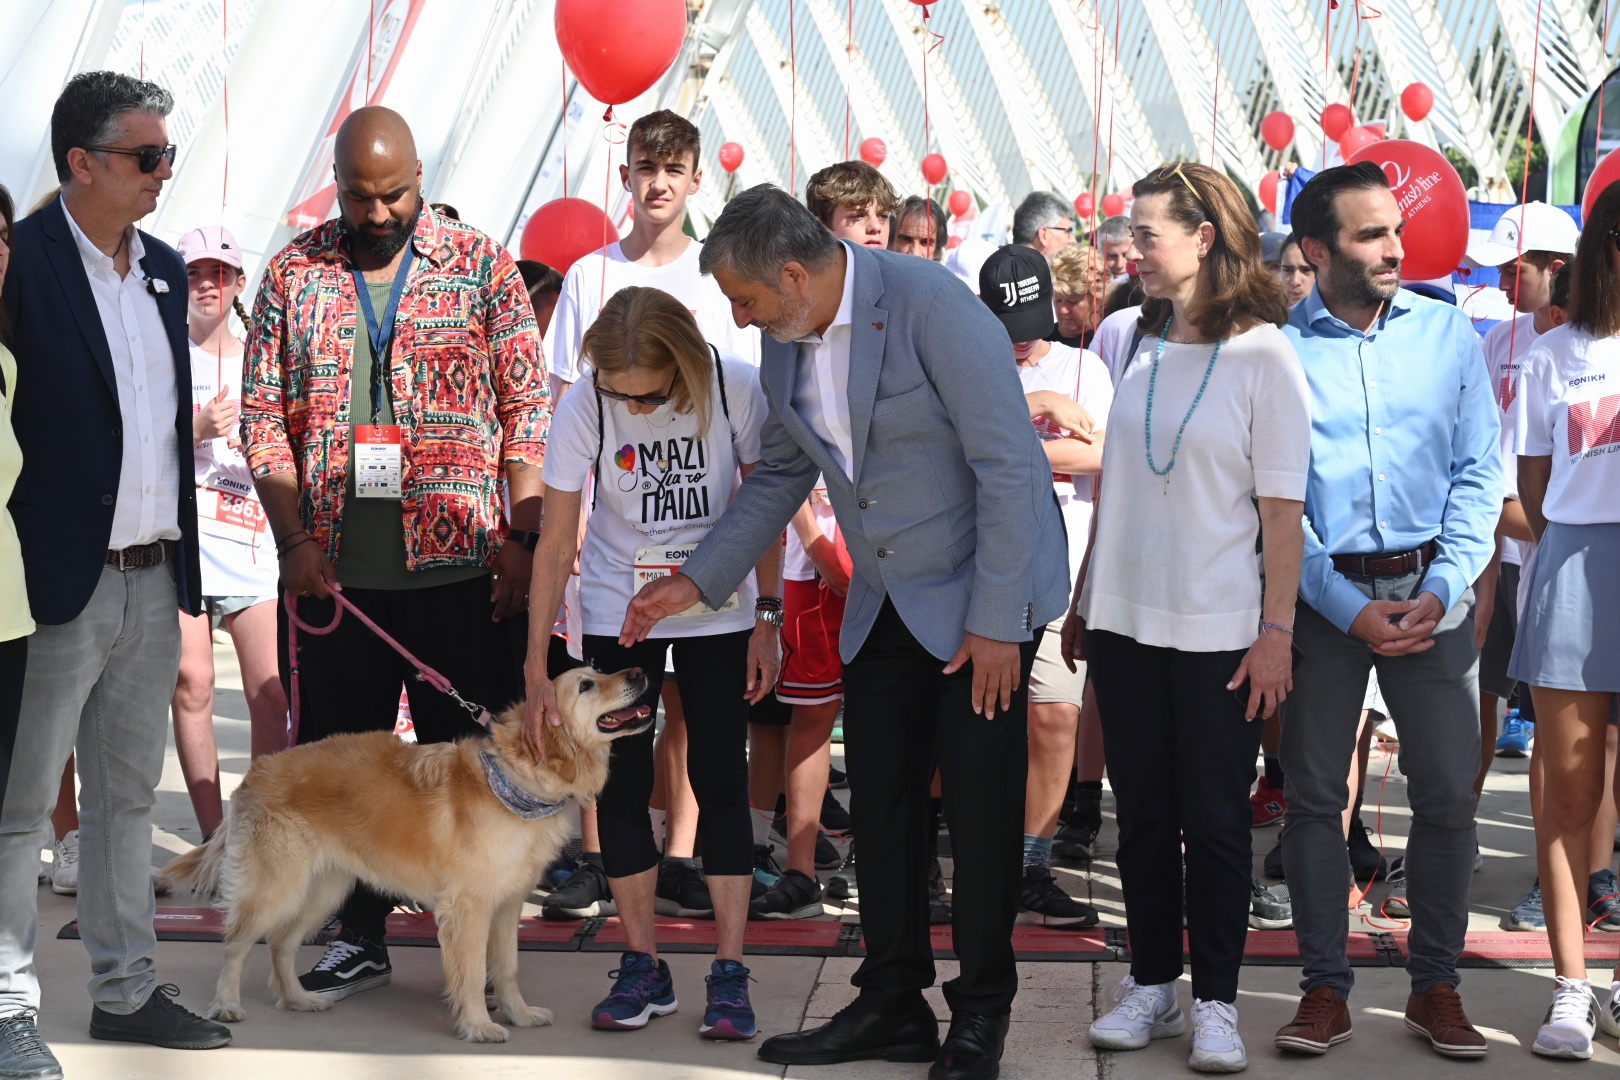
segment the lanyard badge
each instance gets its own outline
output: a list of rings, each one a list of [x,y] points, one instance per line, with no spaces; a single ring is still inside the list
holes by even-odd
[[[372,403],[372,420],[380,417],[382,385],[389,379],[387,354],[394,333],[398,308],[414,257],[414,247],[408,243],[391,288],[389,299],[380,323],[371,301],[370,290],[359,267],[353,269],[359,303],[365,320],[373,358]]]
[[[383,425],[374,423],[353,426],[353,463],[356,497],[400,499],[402,495],[402,428],[398,425]],[[371,420],[379,419],[382,408],[382,387],[389,381],[388,352],[394,332],[398,308],[414,255],[413,248],[407,245],[392,286],[388,302],[380,322],[372,305],[369,289],[360,269],[354,268],[355,283],[372,350],[373,363]]]

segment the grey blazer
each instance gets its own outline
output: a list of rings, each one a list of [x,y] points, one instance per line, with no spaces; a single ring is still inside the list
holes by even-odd
[[[855,264],[848,391],[854,464],[853,482],[793,404],[801,366],[812,361],[812,347],[763,339],[761,380],[771,410],[762,431],[761,461],[742,484],[736,499],[682,568],[707,600],[728,596],[783,531],[822,473],[854,565],[841,636],[841,657],[851,661],[865,640],[887,595],[919,643],[943,661],[956,653],[967,631],[1000,641],[1030,641],[1034,629],[1064,614],[1072,584],[1064,527],[1054,495],[1050,468],[1029,419],[1007,332],[980,300],[955,276],[929,259],[844,245]]]

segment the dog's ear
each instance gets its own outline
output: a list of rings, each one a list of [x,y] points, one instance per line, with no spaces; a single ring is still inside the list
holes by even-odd
[[[576,747],[571,735],[565,730],[568,722],[565,718],[564,725],[558,726],[547,723],[541,728],[546,757],[545,765],[566,785],[572,785],[577,781],[578,767]]]

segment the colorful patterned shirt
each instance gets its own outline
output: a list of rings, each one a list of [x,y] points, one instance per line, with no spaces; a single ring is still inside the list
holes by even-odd
[[[389,363],[396,422],[402,429],[402,524],[409,570],[491,564],[505,530],[501,468],[513,462],[540,468],[551,415],[547,373],[531,305],[512,257],[489,237],[424,205],[412,241],[415,255],[398,311]],[[293,471],[299,480],[301,523],[332,560],[338,557],[349,451],[354,334],[366,332],[339,218],[299,236],[271,258],[253,309],[241,405],[243,450],[255,478]]]

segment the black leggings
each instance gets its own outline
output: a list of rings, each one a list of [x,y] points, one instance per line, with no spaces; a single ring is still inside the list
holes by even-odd
[[[648,640],[625,648],[612,636],[584,635],[584,659],[606,674],[640,666],[650,681],[642,702],[655,708],[663,682],[665,652],[671,648],[688,729],[688,774],[700,808],[699,828],[705,871],[713,875],[747,875],[753,872],[753,836],[748,797],[746,744],[749,707],[745,697],[745,669],[751,630],[702,637]],[[628,877],[652,869],[660,862],[647,811],[654,784],[654,734],[651,728],[640,734],[619,739],[612,744],[608,782],[596,802],[604,866],[609,877]]]

